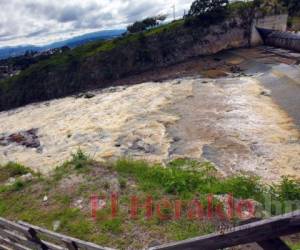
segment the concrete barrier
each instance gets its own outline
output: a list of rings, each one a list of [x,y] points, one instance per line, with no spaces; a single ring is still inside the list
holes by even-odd
[[[281,15],[277,15],[267,16],[262,18],[258,18],[254,19],[252,24],[251,31],[251,46],[256,46],[261,45],[264,43],[263,39],[257,29],[257,28],[273,30],[280,31],[286,31],[287,29],[288,14],[282,14]]]

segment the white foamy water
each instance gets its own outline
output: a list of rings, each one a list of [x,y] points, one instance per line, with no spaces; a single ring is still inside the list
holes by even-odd
[[[241,77],[212,80],[199,78],[175,80],[162,83],[146,83],[138,85],[94,92],[95,97],[90,99],[70,97],[32,105],[10,111],[0,113],[1,133],[9,134],[32,129],[38,129],[38,136],[43,150],[38,150],[18,145],[14,143],[7,146],[0,146],[0,162],[5,163],[9,161],[19,162],[43,173],[47,173],[56,166],[69,159],[71,154],[75,152],[80,148],[96,160],[110,160],[124,156],[156,162],[162,162],[178,157],[190,157],[200,159],[207,158],[215,163],[220,171],[226,175],[240,171],[252,172],[262,177],[267,181],[277,180],[283,175],[292,175],[300,178],[300,153],[299,132],[294,126],[292,119],[273,102],[270,96],[260,95],[263,89],[256,77]]]
[[[226,90],[227,99],[231,109],[224,117],[220,124],[222,128],[231,138],[233,142],[235,141],[240,144],[240,155],[238,150],[231,152],[231,157],[233,161],[231,165],[232,170],[240,170],[252,172],[260,176],[269,181],[277,180],[284,176],[292,176],[298,178],[300,177],[300,135],[292,119],[274,102],[270,96],[266,96],[261,94],[264,90],[259,81],[254,78],[247,78],[241,81],[241,84],[238,88],[235,83],[229,84]],[[229,153],[226,158],[230,158]]]
[[[42,152],[14,144],[6,146],[0,146],[0,162],[5,163],[9,161],[19,162],[34,169],[45,173],[70,158],[71,153],[81,149],[97,160],[104,160],[124,155],[131,155],[137,158],[142,158],[151,161],[159,161],[166,158],[170,141],[166,135],[165,125],[176,121],[178,117],[161,110],[175,101],[179,101],[189,95],[192,87],[190,80],[181,85],[174,82],[163,83],[146,83],[125,88],[117,88],[115,92],[98,92],[94,98],[88,99],[70,97],[28,106],[11,111],[0,113],[0,122],[1,126],[0,133],[14,133],[34,128],[38,128],[38,134],[42,147]],[[128,150],[136,140],[143,140],[137,143],[143,147],[155,147],[148,153],[139,152],[139,148],[132,153]]]

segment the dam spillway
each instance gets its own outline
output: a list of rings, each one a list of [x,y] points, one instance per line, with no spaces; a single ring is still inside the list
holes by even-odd
[[[268,29],[258,28],[258,30],[262,38],[265,45],[267,45],[281,48],[288,49],[294,51],[300,52],[300,34],[295,33],[286,31],[279,31]]]

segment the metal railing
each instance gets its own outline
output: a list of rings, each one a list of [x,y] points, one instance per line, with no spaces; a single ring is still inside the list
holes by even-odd
[[[186,240],[157,246],[149,248],[149,250],[174,250],[219,249],[256,242],[259,245],[266,250],[274,250],[278,249],[283,250],[290,249],[280,238],[280,237],[300,232],[300,210],[294,212],[262,220],[232,228],[222,232],[217,232],[209,235],[193,238]],[[37,249],[42,249],[61,250],[66,249],[75,250],[79,249],[92,250],[106,250],[113,249],[104,247],[57,233],[23,222],[12,222],[0,217],[0,249],[14,249],[18,250]]]

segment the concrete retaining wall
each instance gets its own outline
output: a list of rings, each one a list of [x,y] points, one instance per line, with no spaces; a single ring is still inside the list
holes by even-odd
[[[288,14],[283,14],[282,15],[278,15],[268,16],[262,18],[258,18],[253,21],[252,25],[251,42],[250,40],[251,46],[256,46],[261,45],[263,44],[263,40],[260,34],[257,29],[258,28],[274,30],[281,31],[286,31],[287,29]]]

